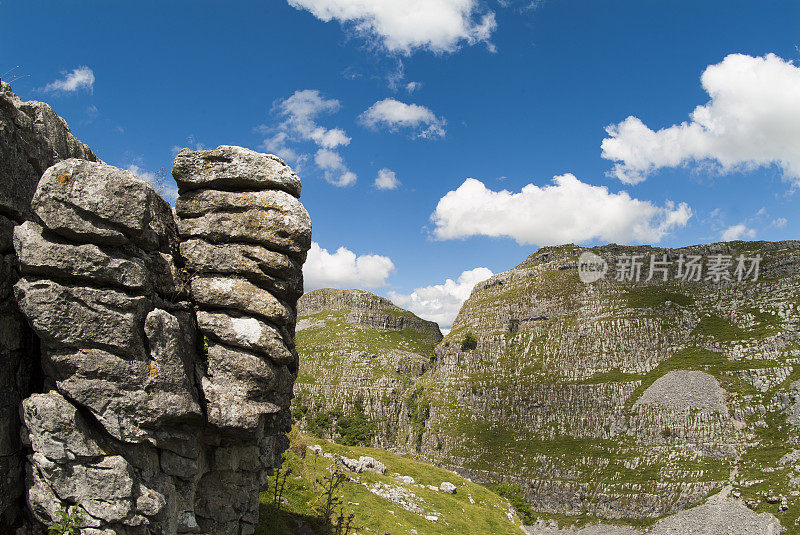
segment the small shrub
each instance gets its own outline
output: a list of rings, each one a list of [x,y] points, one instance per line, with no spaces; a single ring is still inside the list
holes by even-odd
[[[293,422],[299,422],[305,419],[310,410],[308,398],[306,392],[299,392],[294,399],[291,406],[291,410]]]
[[[312,435],[323,438],[329,437],[333,428],[333,419],[331,413],[325,411],[321,411],[313,415],[308,422],[308,430]]]
[[[208,359],[209,344],[209,340],[207,336],[203,335],[202,340],[201,352],[201,356],[206,360]]]
[[[295,425],[288,434],[288,436],[290,443],[290,450],[298,456],[299,458],[304,459],[307,453],[308,444],[304,438],[300,433],[297,427]]]
[[[522,489],[519,485],[503,483],[489,485],[489,488],[502,497],[506,498],[511,504],[517,513],[524,525],[532,525],[537,519],[533,512],[530,504],[524,497]]]
[[[477,348],[477,340],[472,333],[468,333],[463,340],[461,346],[461,350],[464,351],[473,350]]]
[[[82,517],[77,506],[73,506],[66,510],[62,510],[55,512],[60,518],[60,520],[49,525],[47,529],[49,535],[80,535],[80,530],[77,525],[82,522]]]
[[[353,409],[351,413],[338,418],[336,425],[336,430],[339,435],[337,442],[348,446],[369,445],[377,432],[375,424],[372,420],[368,418],[364,411],[363,402],[361,399],[356,399]]]

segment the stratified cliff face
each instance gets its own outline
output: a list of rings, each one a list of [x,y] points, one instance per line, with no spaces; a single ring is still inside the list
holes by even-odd
[[[430,366],[434,347],[442,338],[438,326],[394,305],[386,299],[362,290],[340,290],[324,289],[310,292],[302,296],[298,304],[297,348],[301,359],[300,373],[295,389],[296,395],[293,410],[304,426],[315,433],[329,437],[344,435],[345,440],[370,444],[389,449],[413,451],[421,435],[424,407],[420,406],[418,381]]]
[[[519,484],[535,509],[545,513],[616,518],[655,517],[686,508],[729,482],[755,509],[777,513],[786,527],[800,515],[800,432],[800,242],[739,242],[668,250],[645,247],[608,246],[591,249],[612,267],[605,279],[586,285],[577,274],[578,256],[587,249],[571,246],[541,249],[517,267],[477,285],[460,312],[452,330],[437,348],[437,364],[427,375],[426,393],[432,404],[421,448],[425,457],[481,481],[503,481]],[[707,263],[717,254],[733,256],[732,276],[738,256],[761,257],[759,280],[679,282],[659,274],[646,283],[650,254],[676,262],[681,255],[702,255]],[[619,255],[645,255],[641,282],[616,282],[614,268]],[[477,349],[461,348],[468,332],[477,339]]]
[[[149,185],[127,171],[87,160],[67,159],[45,170],[31,203],[36,218],[14,228],[14,244],[22,277],[14,287],[16,302],[41,342],[42,386],[22,402],[23,438],[26,449],[27,502],[33,517],[44,525],[57,519],[57,511],[77,505],[87,534],[253,533],[258,520],[258,493],[287,445],[290,397],[298,366],[293,342],[297,297],[302,286],[302,264],[310,244],[310,218],[298,200],[301,182],[279,158],[225,145],[213,151],[180,151],[173,172],[181,192],[175,212]],[[236,267],[242,254],[257,264]]]
[[[79,158],[96,162],[96,157],[88,147],[73,137],[65,121],[44,103],[32,101],[24,102],[12,92],[8,84],[0,82],[0,393],[0,522],[0,533],[19,521],[19,515],[23,508],[24,474],[24,453],[19,437],[20,422],[19,411],[20,401],[31,392],[32,384],[40,381],[38,370],[38,341],[21,315],[13,297],[13,286],[18,279],[18,267],[12,244],[13,227],[33,217],[31,200],[43,171],[58,161],[69,158]]]

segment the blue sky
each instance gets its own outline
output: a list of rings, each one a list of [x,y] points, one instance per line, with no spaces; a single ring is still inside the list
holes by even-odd
[[[512,268],[540,245],[565,241],[595,244],[611,241],[675,246],[731,238],[779,240],[799,237],[800,175],[800,84],[800,2],[771,2],[410,0],[406,2],[307,0],[244,2],[0,1],[0,72],[22,65],[4,77],[22,98],[48,101],[76,133],[107,163],[148,175],[171,165],[175,147],[210,148],[227,143],[280,154],[301,173],[303,200],[312,217],[315,248],[306,277],[316,285],[365,286],[446,325],[476,279]],[[397,189],[378,189],[374,181],[383,169],[394,172]],[[383,186],[391,185],[391,173],[383,171]],[[689,116],[700,105],[706,115]],[[605,129],[619,124],[615,136]]]

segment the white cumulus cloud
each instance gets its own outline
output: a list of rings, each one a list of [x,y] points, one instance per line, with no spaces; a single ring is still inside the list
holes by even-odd
[[[413,312],[424,319],[437,322],[443,331],[449,331],[463,303],[469,296],[476,284],[487,279],[493,275],[492,271],[484,267],[480,267],[464,272],[455,280],[447,278],[445,283],[417,288],[410,294],[400,294],[391,290],[388,297],[397,305]]]
[[[774,164],[781,166],[785,178],[800,185],[800,67],[773,54],[758,58],[740,54],[731,54],[718,64],[707,67],[701,77],[702,86],[710,96],[709,102],[694,109],[688,121],[655,131],[646,126],[639,118],[632,116],[606,129],[609,136],[602,141],[602,157],[617,162],[612,173],[623,182],[633,184],[643,181],[650,174],[662,168],[691,164],[713,164],[722,174]]]
[[[722,241],[731,241],[740,240],[746,238],[752,239],[756,237],[756,232],[754,229],[748,228],[745,224],[741,223],[729,227],[722,232],[721,237]]]
[[[89,93],[93,92],[93,85],[95,81],[95,77],[92,69],[87,66],[80,66],[68,73],[63,73],[64,77],[47,84],[42,90],[46,92],[76,92],[81,89],[86,89]]]
[[[362,124],[373,129],[384,127],[396,132],[400,128],[409,128],[414,129],[417,136],[425,138],[442,137],[446,134],[445,129],[446,122],[444,118],[438,117],[427,107],[415,104],[407,104],[392,98],[388,98],[377,102],[360,115],[359,119]]]
[[[396,177],[396,173],[387,168],[384,168],[379,171],[374,183],[375,187],[382,190],[393,190],[398,188],[400,184],[399,180]]]
[[[333,185],[344,187],[354,184],[357,178],[348,168],[340,154],[333,149],[349,145],[351,139],[342,128],[327,128],[318,124],[318,118],[323,115],[333,113],[339,110],[341,106],[338,100],[325,98],[318,90],[297,90],[287,98],[276,102],[272,110],[284,119],[275,128],[263,125],[257,128],[267,136],[262,145],[264,149],[296,164],[309,159],[310,154],[302,152],[296,145],[302,142],[311,143],[318,148],[314,157],[314,162],[323,173],[325,179]]]
[[[317,242],[313,241],[303,268],[304,280],[304,288],[306,292],[321,288],[358,289],[384,287],[387,283],[388,276],[395,270],[392,260],[388,257],[374,254],[358,255],[345,247],[341,247],[334,253],[330,253],[327,249],[321,248]]]
[[[506,190],[492,191],[477,179],[466,179],[458,189],[449,192],[441,198],[431,218],[435,225],[434,236],[442,240],[464,238],[477,235],[514,238],[519,244],[555,245],[573,242],[579,243],[595,239],[618,243],[657,242],[674,228],[685,226],[693,213],[686,203],[676,204],[668,201],[662,208],[650,202],[631,198],[626,192],[612,193],[606,188],[583,183],[570,173],[553,178],[552,185],[540,187],[529,183],[518,194]]]
[[[358,34],[376,42],[391,52],[408,54],[417,49],[425,49],[438,53],[455,51],[461,43],[473,44],[488,41],[496,27],[495,14],[490,11],[479,13],[480,1],[474,0],[287,0],[292,7],[309,11],[317,18],[325,22],[336,20],[352,29]]]

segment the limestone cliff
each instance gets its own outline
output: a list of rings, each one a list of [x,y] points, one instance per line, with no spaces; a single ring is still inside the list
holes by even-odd
[[[646,268],[640,282],[618,282],[613,273],[592,284],[582,284],[576,269],[583,247],[566,246],[541,249],[515,268],[478,284],[461,310],[450,333],[437,348],[437,364],[429,373],[425,394],[432,404],[421,450],[425,457],[481,481],[501,481],[518,484],[535,509],[543,513],[622,519],[653,518],[689,507],[729,482],[756,509],[778,513],[785,526],[794,524],[800,513],[800,468],[796,462],[778,462],[783,455],[796,455],[800,442],[797,425],[800,348],[800,242],[738,242],[669,250],[646,247],[607,246],[591,249],[612,267],[620,255],[666,256],[674,264],[682,255],[762,257],[758,280],[680,282],[658,276],[646,283]],[[478,340],[475,349],[461,344],[469,332]]]
[[[146,183],[129,172],[99,162],[85,146],[72,139],[65,124],[46,107],[19,104],[4,88],[2,147],[11,174],[3,186],[25,179],[25,185],[4,198],[4,232],[13,230],[13,241],[4,236],[4,301],[13,288],[13,302],[3,320],[3,385],[11,395],[4,398],[2,447],[12,454],[1,457],[6,473],[0,531],[10,530],[21,507],[17,498],[24,472],[27,507],[25,532],[40,533],[63,509],[78,508],[84,534],[253,533],[258,520],[258,493],[286,447],[290,400],[299,362],[293,345],[297,298],[302,287],[302,267],[311,237],[310,218],[299,201],[300,180],[279,158],[227,145],[210,151],[180,151],[173,172],[181,193],[175,211]],[[34,115],[7,113],[8,102]],[[23,426],[12,417],[19,410]]]
[[[394,305],[386,299],[362,290],[337,290],[325,289],[310,292],[302,296],[298,304],[297,348],[301,358],[301,368],[295,390],[297,396],[292,409],[304,426],[321,435],[330,436],[352,433],[354,440],[390,449],[412,452],[422,429],[413,423],[420,420],[417,402],[419,380],[430,366],[434,347],[442,338],[438,326]]]

